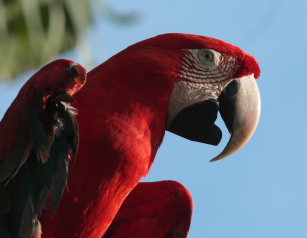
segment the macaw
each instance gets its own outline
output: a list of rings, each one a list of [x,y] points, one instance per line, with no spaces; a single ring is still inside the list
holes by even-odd
[[[214,124],[219,111],[231,135],[230,139],[224,150],[213,161],[229,156],[246,144],[254,132],[259,119],[260,105],[260,98],[256,80],[260,75],[260,68],[254,57],[235,46],[217,39],[189,34],[172,33],[157,36],[137,43],[120,52],[88,73],[87,83],[75,96],[74,106],[78,109],[78,122],[80,129],[80,145],[75,166],[69,171],[70,175],[62,200],[56,214],[52,217],[50,209],[46,209],[41,220],[44,238],[60,237],[73,238],[148,237],[186,237],[192,209],[191,198],[186,189],[176,182],[140,183],[141,179],[149,172],[166,130],[191,140],[214,145],[219,144],[223,132]],[[182,212],[178,210],[180,201],[184,203]],[[170,214],[156,211],[165,208]],[[135,229],[135,236],[130,232]],[[166,222],[167,218],[175,220]],[[183,217],[175,217],[181,213]]]
[[[57,209],[66,184],[70,154],[75,157],[79,141],[79,131],[76,116],[76,110],[71,106],[72,96],[85,84],[87,72],[81,65],[69,60],[55,60],[45,66],[32,76],[22,88],[0,122],[0,233],[1,238],[11,238],[15,237],[26,238],[36,238],[41,237],[41,227],[39,219],[49,192],[51,196],[53,214]]]

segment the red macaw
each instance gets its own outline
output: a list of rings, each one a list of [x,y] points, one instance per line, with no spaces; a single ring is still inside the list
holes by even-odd
[[[71,154],[76,154],[79,141],[78,128],[75,109],[70,105],[73,96],[84,84],[86,80],[86,71],[81,65],[69,60],[57,60],[46,65],[30,78],[22,88],[14,101],[5,114],[0,124],[0,238],[19,237],[23,238],[40,237],[41,228],[39,218],[49,191],[51,195],[53,214],[57,209],[66,184],[68,169],[68,160]]]
[[[174,33],[161,35],[132,45],[89,72],[87,84],[75,95],[76,101],[74,105],[78,111],[78,121],[80,128],[80,147],[76,164],[70,171],[70,178],[59,207],[53,218],[47,210],[42,219],[44,238],[60,237],[71,238],[130,237],[186,237],[191,211],[191,201],[187,191],[177,184],[173,186],[169,195],[167,189],[167,182],[143,184],[138,183],[149,171],[166,130],[194,141],[217,145],[222,137],[221,131],[214,123],[219,111],[231,135],[229,142],[224,150],[215,160],[225,157],[242,147],[252,135],[258,122],[260,107],[260,97],[255,79],[260,76],[260,70],[255,58],[237,47],[217,39],[195,35]],[[177,217],[178,209],[171,209],[173,198],[168,198],[173,193],[176,208],[181,200],[183,204],[183,218]],[[164,207],[171,213],[165,215],[157,210]],[[177,218],[174,222],[165,220]],[[135,230],[136,234],[132,235],[131,230]],[[181,190],[181,194],[176,191]]]

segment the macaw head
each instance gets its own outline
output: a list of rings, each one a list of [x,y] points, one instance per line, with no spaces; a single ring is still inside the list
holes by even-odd
[[[26,85],[31,85],[31,88],[36,90],[43,91],[47,94],[58,93],[63,93],[67,94],[71,96],[77,92],[84,84],[86,80],[86,75],[87,73],[83,66],[73,61],[66,59],[58,59],[48,64],[43,67],[35,74],[32,77]]]
[[[73,61],[66,59],[59,59],[51,62],[47,64],[36,72],[26,83],[22,88],[19,93],[12,105],[18,104],[19,106],[23,103],[27,104],[32,101],[36,106],[38,111],[41,111],[45,108],[47,100],[52,96],[53,98],[56,97],[61,101],[71,101],[74,94],[81,88],[82,88],[86,81],[87,73],[86,69],[81,65]]]
[[[70,103],[72,100],[72,96],[86,83],[87,72],[83,66],[73,61],[65,59],[58,59],[46,65],[37,71],[25,84],[21,89],[13,102],[6,112],[0,124],[0,131],[2,135],[9,135],[9,139],[0,144],[0,149],[3,154],[8,153],[14,144],[16,136],[19,132],[20,128],[24,127],[29,119],[29,109],[30,105],[34,105],[39,115],[41,113],[46,109],[48,102],[62,101]]]
[[[99,99],[107,101],[111,99],[113,108],[120,104],[119,100],[123,97],[122,107],[133,104],[141,104],[147,106],[150,110],[163,111],[164,115],[156,113],[154,120],[163,117],[161,125],[154,127],[154,131],[159,134],[160,127],[190,140],[215,145],[219,144],[223,133],[215,123],[219,111],[231,135],[229,142],[221,154],[212,160],[221,159],[233,153],[246,144],[253,134],[258,123],[260,111],[260,98],[256,80],[260,75],[259,65],[253,56],[246,53],[238,47],[214,38],[188,34],[171,33],[161,35],[142,41],[131,46],[114,56],[103,64],[90,72],[87,88],[109,88],[95,97],[93,90],[81,99],[92,97],[91,101]],[[94,78],[100,78],[103,80],[91,80]],[[148,117],[144,110],[143,117]],[[110,88],[116,87],[116,91]],[[81,89],[81,93],[87,91]]]
[[[253,134],[258,123],[260,112],[260,100],[259,91],[255,80],[260,76],[260,69],[258,64],[253,56],[245,52],[238,47],[217,39],[195,35],[174,33],[161,35],[138,43],[128,48],[141,51],[150,51],[157,64],[160,71],[155,71],[161,74],[161,80],[169,80],[173,82],[169,98],[167,122],[166,126],[167,130],[190,140],[216,145],[220,142],[222,135],[220,128],[214,124],[219,111],[231,135],[230,139],[223,152],[212,160],[213,161],[223,158],[233,153],[245,145],[249,140]]]

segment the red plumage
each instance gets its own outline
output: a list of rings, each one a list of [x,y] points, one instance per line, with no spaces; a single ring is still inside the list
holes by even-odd
[[[43,237],[90,238],[99,238],[104,235],[126,198],[140,181],[148,173],[165,133],[168,113],[169,99],[175,84],[180,80],[178,74],[182,67],[182,58],[186,49],[193,49],[210,48],[237,58],[241,65],[235,75],[237,77],[253,73],[258,78],[260,72],[258,64],[252,56],[245,53],[239,48],[222,41],[213,38],[184,34],[165,34],[134,44],[91,71],[88,75],[87,84],[77,93],[75,106],[78,110],[78,121],[80,129],[80,145],[75,166],[71,169],[67,188],[57,212],[53,218],[46,212],[43,222]],[[186,205],[184,224],[190,223],[191,207]],[[147,187],[142,185],[136,193],[145,194]],[[151,191],[159,197],[160,189],[153,186]],[[133,206],[134,201],[130,200],[126,202]],[[186,233],[182,231],[183,235],[177,237],[185,237]],[[144,212],[140,206],[139,214]],[[161,190],[161,196],[166,192]],[[115,237],[128,237],[124,235]]]

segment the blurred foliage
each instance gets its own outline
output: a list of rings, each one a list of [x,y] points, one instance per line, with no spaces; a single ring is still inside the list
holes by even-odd
[[[0,0],[0,34],[1,38],[0,43],[0,77],[3,79],[10,79],[20,73],[38,66],[42,64],[58,54],[67,50],[74,46],[82,33],[91,21],[90,1],[82,0]]]
[[[19,74],[44,64],[57,55],[70,49],[82,41],[82,35],[89,25],[93,20],[92,11],[97,5],[97,0],[0,0],[0,79],[11,79],[15,77]],[[122,16],[113,11],[109,4],[105,4],[106,8],[103,14],[112,15],[118,23],[128,22],[132,19],[126,19],[128,16]]]
[[[1,34],[0,49],[1,54],[0,61],[0,72],[1,78],[9,79],[26,70],[36,67],[56,55],[72,47],[78,40],[79,36],[91,21],[90,8],[90,2],[79,0],[0,0],[0,36]]]

